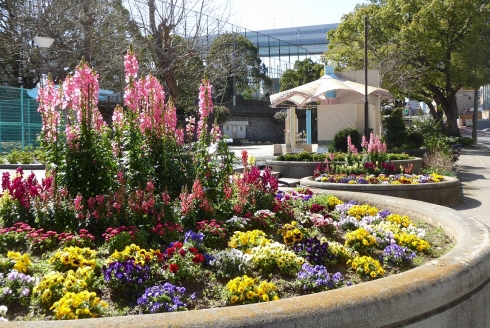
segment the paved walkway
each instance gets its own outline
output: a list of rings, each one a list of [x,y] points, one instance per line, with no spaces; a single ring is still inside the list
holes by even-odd
[[[461,202],[450,207],[457,210],[480,221],[490,227],[490,149],[486,146],[479,144],[462,150],[459,159],[456,163],[458,170],[458,178],[460,179],[462,187],[462,198]]]
[[[458,176],[461,182],[462,190],[462,198],[461,202],[450,207],[456,210],[480,221],[490,227],[490,148],[482,144],[479,144],[462,150],[459,159],[456,163],[458,170]],[[273,158],[273,145],[254,145],[252,146],[230,147],[239,157],[242,149],[247,149],[250,155],[253,155],[260,162]],[[40,182],[44,175],[44,171],[40,170],[33,170]],[[7,171],[13,174],[16,170],[0,170],[0,174]],[[24,170],[25,173],[30,173],[30,170]]]

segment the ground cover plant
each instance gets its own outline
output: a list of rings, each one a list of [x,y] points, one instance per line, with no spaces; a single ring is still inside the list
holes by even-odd
[[[243,173],[234,173],[232,165],[234,155],[230,154],[217,125],[206,122],[212,110],[211,85],[204,79],[199,92],[199,118],[187,117],[185,125],[179,125],[172,101],[166,100],[163,88],[153,76],[137,78],[138,64],[131,50],[125,58],[126,75],[125,108],[115,108],[112,127],[106,126],[97,109],[98,89],[97,75],[84,63],[57,90],[51,82],[40,92],[40,109],[43,119],[41,143],[44,150],[47,169],[46,178],[40,181],[18,169],[16,175],[3,174],[0,202],[0,306],[0,315],[9,320],[58,320],[179,311],[262,302],[344,287],[404,271],[439,256],[451,247],[451,242],[438,229],[412,221],[407,216],[321,194],[315,195],[307,189],[279,193],[277,179],[267,170],[262,172],[250,163],[247,151],[242,152]],[[59,109],[68,113],[62,120]]]

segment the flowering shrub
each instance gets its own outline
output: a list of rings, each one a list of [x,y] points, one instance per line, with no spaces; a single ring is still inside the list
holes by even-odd
[[[206,258],[204,254],[200,253],[198,249],[191,244],[186,242],[183,244],[177,241],[170,244],[170,245],[164,252],[164,267],[163,276],[168,280],[172,282],[179,280],[193,280],[200,271],[202,265]]]
[[[55,249],[58,245],[58,233],[54,231],[50,231],[44,232],[43,228],[36,230],[27,234],[27,238],[31,244],[31,249],[36,250],[42,252],[51,250]]]
[[[90,292],[85,290],[78,293],[68,292],[58,301],[53,304],[50,308],[54,313],[56,319],[71,319],[94,318],[100,316],[103,311],[103,308],[107,307],[107,303],[105,301],[101,301],[99,297],[97,297],[95,292]]]
[[[225,292],[226,298],[230,304],[234,305],[239,304],[246,304],[271,301],[279,299],[277,292],[277,287],[272,283],[265,281],[259,281],[258,279],[249,277],[245,275],[231,280],[227,283]]]
[[[287,276],[292,276],[297,273],[304,262],[304,258],[297,256],[294,252],[287,249],[285,245],[276,242],[263,246],[258,246],[251,249],[249,255],[245,258],[248,258],[251,265],[256,269],[263,273],[270,273],[277,270]]]
[[[96,263],[95,259],[97,252],[88,248],[82,248],[71,246],[69,247],[65,247],[62,251],[58,251],[50,258],[48,262],[54,265],[55,268],[60,271],[64,271],[72,269],[76,269],[79,267],[84,267],[89,266],[95,269]]]
[[[88,229],[80,229],[78,234],[76,233],[63,232],[59,234],[58,239],[60,244],[68,247],[71,246],[86,248],[87,247],[94,247],[95,236],[89,233]]]
[[[132,299],[136,298],[139,292],[145,287],[145,283],[149,280],[151,271],[149,265],[137,263],[134,258],[127,258],[129,259],[111,262],[102,268],[105,280],[116,295],[123,295]]]
[[[220,248],[224,245],[226,245],[227,235],[227,229],[223,226],[223,222],[214,220],[206,220],[197,222],[196,230],[204,233],[205,237],[203,240],[205,246],[212,248]]]
[[[0,301],[3,304],[7,304],[9,305],[17,303],[24,306],[28,306],[30,301],[31,293],[33,288],[36,283],[36,279],[32,276],[21,273],[15,269],[13,269],[6,274],[0,273]]]
[[[19,272],[24,273],[26,273],[32,264],[29,255],[25,253],[23,254],[22,254],[18,252],[8,251],[7,256],[10,260],[13,265],[12,268]]]
[[[164,244],[168,244],[172,241],[181,239],[184,230],[182,226],[178,223],[169,222],[165,222],[161,223],[159,222],[149,231],[152,233],[152,237],[157,243]]]
[[[299,254],[303,257],[310,263],[314,265],[321,264],[319,265],[328,264],[333,264],[337,263],[338,259],[335,255],[330,252],[328,242],[322,243],[318,238],[314,237],[298,243],[294,245],[293,249],[295,253]]]
[[[254,247],[259,246],[264,246],[272,242],[267,238],[267,236],[263,231],[259,230],[255,230],[251,231],[245,231],[247,232],[236,231],[230,239],[229,244],[228,242],[229,247],[234,248],[240,249],[246,252],[248,250]]]
[[[64,273],[55,271],[51,271],[44,275],[40,281],[34,286],[33,291],[35,294],[40,295],[41,302],[47,304],[49,308],[54,302],[62,298],[66,292],[79,292],[91,287],[95,276],[94,271],[89,265],[85,267],[80,267],[75,271],[69,270]]]
[[[374,247],[377,243],[376,238],[372,235],[364,228],[361,227],[352,232],[348,232],[345,237],[345,246],[351,247],[353,249],[360,252],[365,252]]]
[[[392,265],[406,265],[410,263],[416,255],[416,252],[410,251],[407,247],[403,247],[396,244],[391,244],[386,247],[383,251],[382,260]]]
[[[385,271],[382,267],[378,261],[369,256],[364,256],[360,257],[358,256],[353,259],[348,261],[347,264],[351,264],[351,268],[355,270],[356,274],[362,277],[370,277],[374,279],[382,277],[385,273]]]
[[[299,281],[302,285],[304,290],[312,291],[317,292],[341,287],[343,284],[343,279],[342,274],[338,272],[332,275],[327,272],[327,268],[321,265],[312,266],[308,263],[304,263],[302,267],[301,271],[299,271],[297,276]]]
[[[5,252],[9,249],[15,248],[19,248],[23,249],[27,247],[27,235],[34,230],[27,224],[23,222],[16,222],[12,227],[8,227],[0,228],[0,251]]]
[[[430,244],[416,235],[403,232],[397,234],[395,234],[394,237],[396,241],[400,246],[404,246],[409,248],[410,249],[422,252],[426,251],[430,249]]]
[[[165,284],[153,286],[146,289],[143,295],[137,300],[137,304],[142,308],[144,313],[155,313],[166,312],[183,311],[187,310],[186,304],[181,301],[181,297],[185,294],[185,287],[178,287],[166,282]]]
[[[216,269],[219,274],[224,277],[229,277],[233,275],[238,272],[242,272],[246,270],[247,259],[245,258],[244,253],[239,250],[233,248],[228,251],[221,251],[215,254],[213,254],[213,258],[209,261],[210,266]]]
[[[281,234],[283,238],[285,244],[291,244],[296,243],[302,240],[303,236],[303,232],[301,231],[300,227],[296,221],[293,221],[290,223],[285,224],[282,228],[278,230],[278,234]]]

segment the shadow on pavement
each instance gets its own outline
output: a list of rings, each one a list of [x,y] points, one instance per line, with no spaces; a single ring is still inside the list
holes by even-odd
[[[485,179],[485,176],[481,174],[470,173],[467,171],[475,170],[475,168],[471,167],[466,167],[466,166],[459,170],[458,171],[457,176],[459,180],[463,183],[463,182],[468,181],[466,182],[474,181],[482,179]]]
[[[472,209],[480,207],[482,204],[482,202],[473,198],[463,196],[460,202],[457,204],[448,207],[455,210],[459,210]]]

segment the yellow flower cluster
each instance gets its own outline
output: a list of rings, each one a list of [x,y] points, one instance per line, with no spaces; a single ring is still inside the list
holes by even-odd
[[[388,221],[404,227],[407,227],[411,225],[415,226],[415,222],[414,224],[406,215],[402,216],[398,214],[390,214],[385,218],[387,222]]]
[[[258,278],[252,278],[245,275],[242,277],[238,277],[229,281],[226,286],[227,295],[228,301],[232,304],[244,304],[262,302],[267,302],[271,300],[278,300],[279,298],[277,294],[277,287],[272,283],[265,281],[259,281]]]
[[[53,291],[54,293],[54,298],[58,299],[63,293],[80,291],[86,289],[92,282],[94,275],[93,267],[87,266],[85,267],[79,267],[76,272],[72,270],[63,273],[52,271],[45,275],[37,285],[33,289],[33,293],[41,295],[41,301],[44,303],[50,303],[53,298]]]
[[[287,274],[295,274],[301,267],[305,260],[301,257],[297,256],[294,252],[287,250],[285,245],[276,242],[264,246],[260,246],[252,248],[249,256],[252,263],[256,268],[264,270],[272,270],[277,267],[279,270]]]
[[[68,268],[73,268],[89,266],[94,269],[96,265],[96,260],[95,262],[97,252],[87,247],[81,248],[74,246],[69,246],[71,247],[66,247],[61,251],[56,252],[49,260],[49,263],[57,265],[61,267]]]
[[[432,173],[431,176],[434,181],[435,182],[439,182],[444,180],[444,177],[443,176],[436,173]]]
[[[372,207],[368,205],[354,205],[347,211],[347,215],[354,217],[359,220],[361,219],[365,216],[374,216],[378,213],[378,209],[374,207]]]
[[[343,245],[335,241],[329,241],[324,237],[322,237],[321,241],[321,245],[322,244],[326,242],[328,243],[328,248],[329,252],[335,256],[338,260],[342,261],[346,261],[349,259],[353,257],[353,252],[349,249]]]
[[[416,235],[402,232],[402,233],[395,234],[394,237],[398,245],[407,247],[407,248],[421,252],[423,252],[429,249],[431,245],[426,241],[420,238]]]
[[[285,224],[282,228],[278,230],[278,234],[282,234],[283,238],[285,244],[290,244],[301,241],[303,237],[303,234],[299,228],[299,227],[296,221],[293,221],[289,224]]]
[[[332,196],[328,198],[328,206],[330,210],[333,210],[337,204],[338,205],[345,203],[343,201],[334,196]]]
[[[5,205],[9,203],[12,198],[9,193],[8,190],[4,190],[3,193],[2,197],[0,197],[0,209],[2,209]]]
[[[28,268],[32,263],[27,253],[22,254],[18,252],[8,251],[7,256],[10,260],[15,261],[13,268],[14,269],[21,273],[26,273]]]
[[[354,260],[350,260],[346,263],[351,265],[352,269],[356,270],[356,274],[362,277],[364,276],[373,278],[377,278],[381,277],[385,274],[385,270],[383,269],[378,261],[369,256],[363,256],[361,257],[357,256]]]
[[[255,230],[249,231],[244,232],[238,231],[234,232],[234,234],[230,239],[229,244],[228,242],[229,247],[233,248],[240,249],[246,252],[251,248],[258,246],[264,246],[270,243],[270,240],[266,238],[267,236],[263,231],[259,230]]]
[[[55,314],[56,319],[74,319],[96,317],[99,315],[102,307],[107,307],[108,304],[97,297],[95,292],[90,292],[85,290],[78,293],[68,292],[58,301],[53,304],[50,308]]]
[[[119,261],[123,262],[131,258],[134,258],[136,264],[142,266],[151,262],[155,257],[155,253],[159,253],[161,251],[152,249],[148,250],[141,248],[138,245],[132,244],[126,247],[122,252],[115,251],[107,261],[108,263],[112,262]]]
[[[368,247],[373,246],[377,244],[375,237],[368,232],[368,231],[361,227],[353,231],[347,233],[345,237],[345,246],[350,247],[356,250],[361,250]]]

